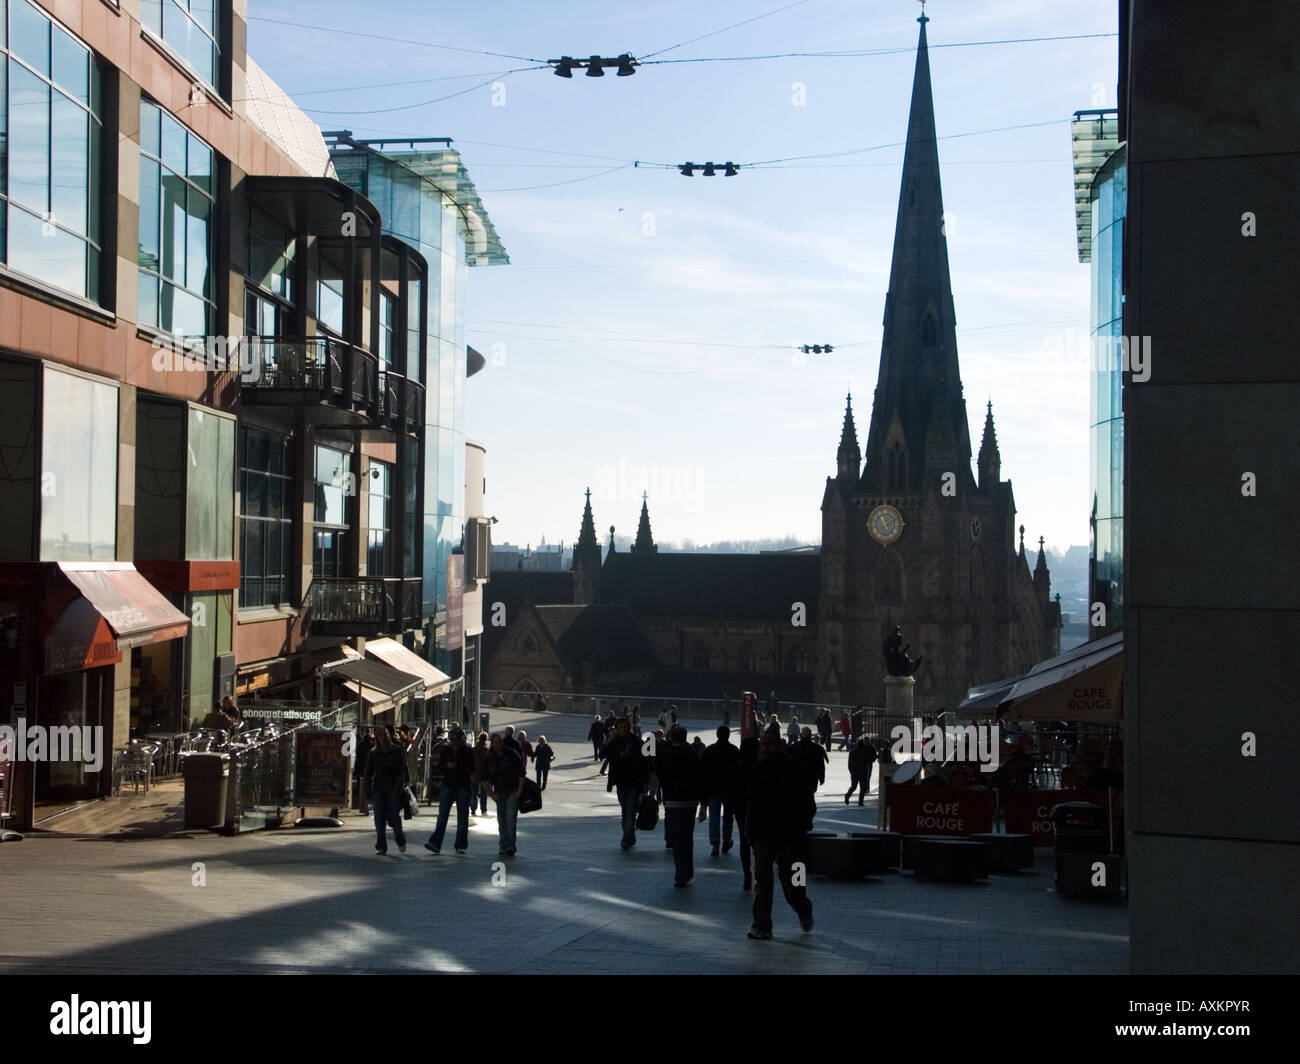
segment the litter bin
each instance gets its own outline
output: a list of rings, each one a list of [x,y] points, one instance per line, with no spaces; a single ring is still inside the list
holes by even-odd
[[[1123,860],[1109,856],[1109,838],[1106,808],[1098,804],[1077,802],[1058,804],[1052,811],[1055,840],[1056,892],[1068,895],[1118,897]]]
[[[487,712],[480,711],[479,716],[479,731],[490,733],[490,714]]]
[[[182,768],[184,783],[184,824],[186,828],[203,828],[224,826],[226,818],[228,775],[228,762],[226,756],[216,753],[194,753],[185,758]]]

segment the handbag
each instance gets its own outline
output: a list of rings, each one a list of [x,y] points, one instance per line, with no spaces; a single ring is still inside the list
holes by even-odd
[[[536,781],[526,778],[524,782],[522,792],[519,798],[519,810],[521,814],[540,810],[542,806],[542,794],[540,786]]]
[[[407,820],[412,818],[418,814],[418,802],[411,786],[408,784],[403,786],[401,793],[402,817]]]
[[[642,796],[639,805],[636,820],[636,825],[639,830],[647,831],[653,829],[659,821],[659,802],[647,794]]]

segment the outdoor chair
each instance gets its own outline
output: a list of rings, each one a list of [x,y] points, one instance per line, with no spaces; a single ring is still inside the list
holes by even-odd
[[[123,751],[122,767],[123,781],[132,781],[135,785],[135,792],[139,793],[140,783],[144,783],[145,793],[148,793],[154,766],[154,758],[158,748],[155,744],[145,743],[133,743]]]

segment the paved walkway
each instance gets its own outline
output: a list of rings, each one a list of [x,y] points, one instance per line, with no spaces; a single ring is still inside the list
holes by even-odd
[[[518,856],[498,859],[495,819],[485,817],[472,825],[468,855],[456,856],[449,836],[439,857],[422,849],[435,820],[431,810],[408,823],[408,853],[373,854],[373,827],[354,816],[343,829],[139,839],[39,834],[1,846],[0,971],[42,973],[470,971],[548,973],[1126,973],[1128,966],[1127,908],[1062,898],[1052,890],[1051,855],[1042,850],[1033,871],[963,886],[929,882],[895,872],[859,883],[810,878],[817,928],[805,935],[777,890],[772,942],[748,941],[751,896],[742,892],[738,853],[710,858],[706,824],[696,827],[696,877],[689,889],[674,889],[672,857],[662,844],[662,829],[640,834],[636,849],[620,851],[618,810],[582,739],[591,720],[579,716],[516,714],[531,740],[545,732],[558,752],[541,812],[520,817]],[[816,827],[846,831],[875,823],[875,801],[845,807],[846,758],[834,752]]]

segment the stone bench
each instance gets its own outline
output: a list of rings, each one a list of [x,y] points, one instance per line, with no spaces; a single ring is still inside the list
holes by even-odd
[[[962,882],[989,877],[990,847],[987,843],[952,837],[913,837],[905,848],[905,860],[909,858],[913,868],[918,876],[949,882]]]
[[[902,837],[898,832],[870,831],[868,832],[850,832],[851,838],[868,840],[874,866],[873,871],[892,871],[900,868],[902,859]]]
[[[987,843],[989,847],[989,862],[990,872],[1016,872],[1033,867],[1034,861],[1033,836],[1028,834],[1014,834],[982,833],[970,836],[972,840]]]
[[[807,869],[810,874],[861,880],[867,875],[889,870],[889,839],[876,839],[859,835],[842,836],[813,833],[807,839]]]

